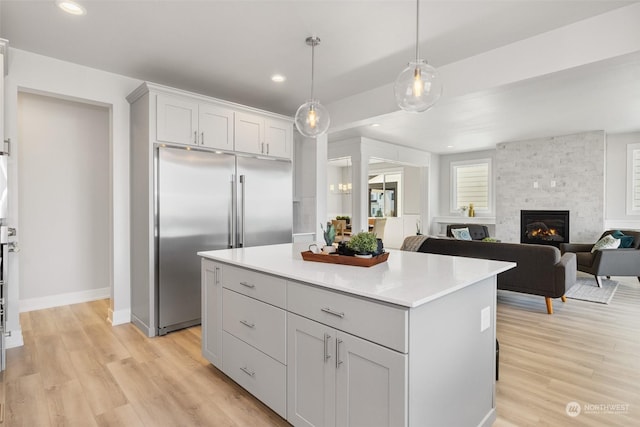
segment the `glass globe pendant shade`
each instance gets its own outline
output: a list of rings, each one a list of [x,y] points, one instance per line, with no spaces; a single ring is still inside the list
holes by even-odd
[[[399,74],[394,84],[394,91],[397,103],[400,108],[406,111],[415,112],[422,112],[428,110],[438,101],[442,94],[442,85],[435,68],[426,63],[423,59],[410,62],[406,68]]]
[[[324,106],[319,103],[319,101],[313,99],[301,105],[298,109],[295,116],[295,124],[297,129],[303,136],[310,137],[315,137],[324,133],[328,130],[330,123],[330,118],[328,112]]]

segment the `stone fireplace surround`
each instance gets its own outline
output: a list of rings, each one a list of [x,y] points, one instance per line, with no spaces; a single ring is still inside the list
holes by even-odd
[[[520,210],[569,210],[571,226],[569,240],[573,242],[595,242],[604,229],[605,143],[605,135],[603,131],[591,131],[576,134],[502,143],[497,144],[494,169],[496,202],[496,238],[506,242],[518,243],[520,239]]]

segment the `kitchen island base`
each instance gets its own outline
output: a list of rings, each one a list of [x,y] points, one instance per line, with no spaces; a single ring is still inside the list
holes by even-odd
[[[203,356],[294,426],[445,426],[491,426],[495,420],[495,330],[496,272],[474,279],[465,278],[465,284],[447,292],[441,292],[414,306],[391,303],[383,298],[377,299],[318,284],[315,272],[337,267],[320,264],[309,272],[309,281],[300,280],[304,274],[282,268],[277,275],[243,257],[243,264],[224,256],[225,252],[242,250],[202,252]],[[491,266],[500,269],[511,268],[506,262]],[[435,256],[446,264],[454,257]],[[337,266],[345,272],[356,267]],[[394,253],[392,258],[403,258],[404,254]]]

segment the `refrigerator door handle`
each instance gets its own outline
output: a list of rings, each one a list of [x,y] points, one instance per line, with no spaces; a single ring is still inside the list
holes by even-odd
[[[236,229],[235,225],[236,221],[234,220],[235,216],[235,208],[237,197],[237,191],[236,178],[235,174],[231,174],[231,178],[230,182],[231,186],[231,202],[229,208],[229,224],[228,247],[233,248],[235,244]]]
[[[245,197],[246,175],[239,175],[239,181],[241,185],[241,190],[240,199],[241,203],[240,212],[240,240],[237,247],[244,247],[245,241]]]

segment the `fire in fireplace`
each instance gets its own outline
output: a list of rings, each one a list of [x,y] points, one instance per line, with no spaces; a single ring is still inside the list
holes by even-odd
[[[521,243],[536,244],[543,244],[552,245],[558,247],[561,243],[565,243],[569,242],[569,211],[555,210],[521,210]]]

